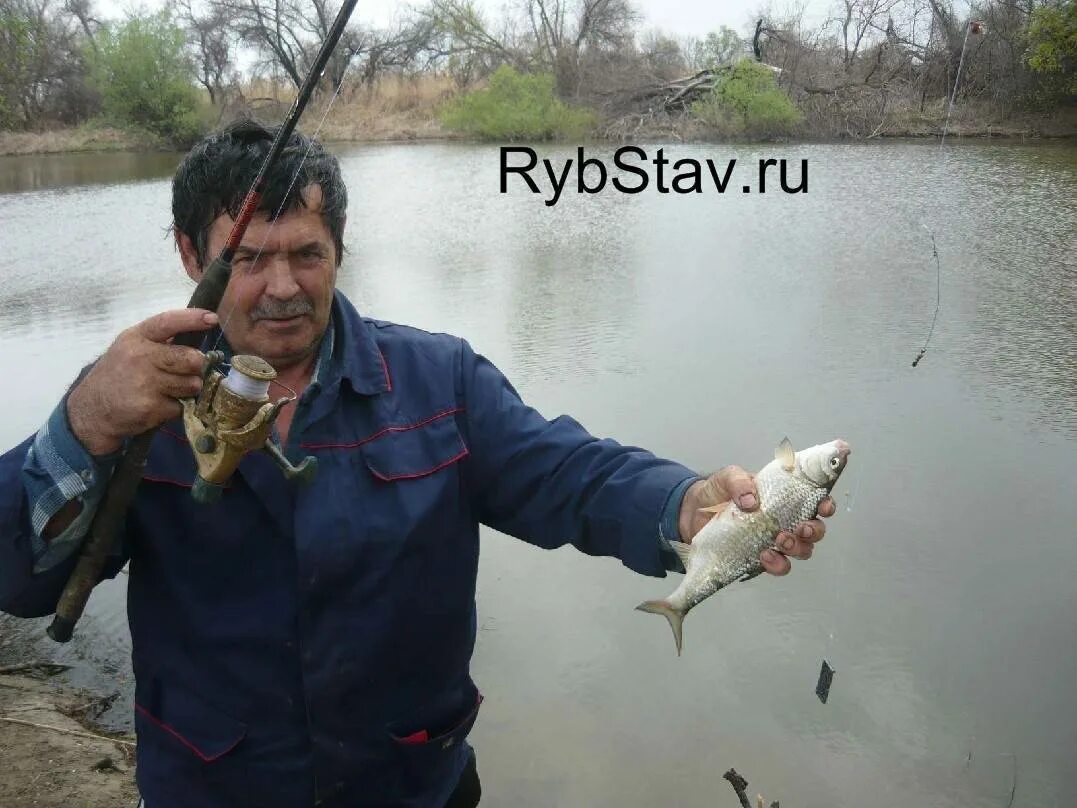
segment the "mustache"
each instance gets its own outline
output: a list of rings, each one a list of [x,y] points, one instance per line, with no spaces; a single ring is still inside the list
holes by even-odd
[[[314,310],[313,302],[308,296],[300,295],[286,301],[272,300],[263,300],[252,310],[250,315],[252,322],[264,319],[285,319],[305,315],[312,314]]]

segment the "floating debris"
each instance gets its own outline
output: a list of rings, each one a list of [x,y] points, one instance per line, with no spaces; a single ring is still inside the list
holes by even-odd
[[[825,659],[823,659],[815,692],[822,703],[826,705],[829,694],[834,674],[834,670]]]

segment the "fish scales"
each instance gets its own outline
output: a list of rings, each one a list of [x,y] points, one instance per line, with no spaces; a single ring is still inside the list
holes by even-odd
[[[648,601],[638,606],[640,610],[663,615],[669,620],[679,655],[682,649],[682,624],[684,617],[693,607],[728,585],[755,577],[764,569],[758,558],[764,550],[772,548],[779,531],[792,531],[801,523],[815,517],[819,503],[827,496],[844,467],[849,453],[848,444],[840,439],[795,453],[786,438],[775,452],[775,459],[754,476],[760,504],[756,511],[745,512],[732,503],[711,519],[689,543],[672,542],[686,569],[685,577],[671,595],[661,601]]]

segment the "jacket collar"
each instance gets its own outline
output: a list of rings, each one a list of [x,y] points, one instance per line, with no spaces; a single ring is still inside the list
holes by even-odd
[[[347,380],[355,392],[364,395],[374,395],[392,391],[392,383],[388,365],[377,343],[374,325],[362,318],[349,300],[338,290],[334,293],[332,325],[334,332],[332,366],[339,371],[340,377]]]

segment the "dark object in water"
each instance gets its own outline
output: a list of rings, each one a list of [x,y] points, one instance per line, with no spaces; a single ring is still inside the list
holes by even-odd
[[[826,705],[834,674],[834,670],[824,658],[821,667],[815,693],[823,704]]]

